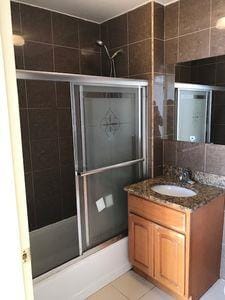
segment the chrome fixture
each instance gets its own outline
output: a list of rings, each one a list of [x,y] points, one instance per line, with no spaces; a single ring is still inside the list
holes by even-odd
[[[178,177],[180,182],[183,183],[187,183],[191,182],[191,171],[189,169],[185,168],[183,168],[179,173],[179,177]]]
[[[110,54],[108,49],[104,42],[101,40],[97,40],[96,42],[98,46],[102,47],[106,50],[105,51],[110,63],[110,75],[108,76],[112,77],[116,77],[116,70],[115,63],[115,59],[117,56],[118,55],[123,53],[123,50],[121,49],[118,50],[111,55]]]

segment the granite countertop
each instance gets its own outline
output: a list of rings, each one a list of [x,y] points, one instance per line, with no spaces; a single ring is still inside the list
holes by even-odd
[[[171,177],[155,177],[157,178],[150,179],[130,185],[125,187],[124,190],[131,194],[141,197],[147,200],[150,200],[156,203],[174,207],[178,209],[185,210],[193,211],[205,205],[215,198],[225,193],[224,189],[195,182],[192,184],[182,184],[175,179]],[[163,195],[158,193],[151,190],[151,187],[159,184],[169,184],[176,185],[190,189],[197,192],[197,195],[190,197],[178,197]]]

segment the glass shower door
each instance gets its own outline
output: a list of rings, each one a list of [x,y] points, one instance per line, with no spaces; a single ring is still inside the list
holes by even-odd
[[[126,194],[123,190],[124,186],[137,181],[143,177],[143,167],[145,163],[143,149],[143,137],[144,131],[143,112],[144,102],[141,98],[141,89],[138,87],[117,87],[91,86],[74,86],[74,97],[73,114],[75,133],[78,147],[76,161],[76,178],[81,226],[80,244],[82,241],[81,252],[85,251],[105,241],[126,231],[127,229],[127,199]]]

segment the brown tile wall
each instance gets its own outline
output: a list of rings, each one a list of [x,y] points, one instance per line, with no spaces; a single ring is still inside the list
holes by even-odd
[[[168,140],[164,140],[164,164],[181,167],[188,168],[195,171],[199,171],[223,176],[225,175],[225,161],[224,148],[225,146],[221,145],[208,144],[200,143],[194,143]]]
[[[149,156],[150,174],[161,174],[162,170],[162,142],[164,93],[164,79],[165,81],[164,70],[165,66],[164,61],[164,7],[157,3],[153,2],[142,6],[121,16],[114,18],[106,22],[101,25],[102,40],[106,43],[112,53],[122,47],[124,53],[116,59],[117,77],[124,77],[146,79],[149,81],[149,119],[151,123],[149,126],[149,138],[148,142],[149,150]],[[102,53],[102,75],[109,76],[109,67],[105,53]]]
[[[172,141],[174,137],[174,120],[175,116],[174,95],[175,69],[175,64],[178,63],[204,58],[209,58],[220,55],[225,55],[225,32],[215,28],[217,19],[225,15],[225,4],[223,0],[181,0],[165,7],[165,61],[166,65],[165,94],[165,102],[170,104],[164,111],[164,138],[169,139],[164,141],[164,163],[173,164],[180,166],[185,166],[195,170],[202,170],[209,173],[225,175],[223,168],[225,157],[224,153],[225,146],[209,144],[195,144]],[[177,79],[183,81],[190,79],[190,68],[186,65],[181,64],[178,68],[177,74],[179,74]],[[210,66],[205,66],[199,69],[202,73],[200,77],[203,78],[206,73],[211,73],[212,77],[205,77],[206,81],[214,79],[213,71]]]
[[[70,105],[70,92],[68,84],[42,81],[18,80],[19,102],[24,162],[26,189],[27,195],[29,224],[30,230],[36,229],[45,226],[76,214],[73,153]],[[46,10],[22,4],[11,2],[13,32],[24,36],[26,44],[22,47],[15,47],[16,67],[22,69],[69,73],[78,73],[92,75],[101,75],[101,58],[100,49],[96,44],[96,40],[100,38],[100,25]]]
[[[77,73],[91,75],[101,75],[101,58],[100,49],[96,44],[96,40],[100,39],[100,25],[95,23],[86,21],[73,17],[43,9],[11,1],[13,30],[14,34],[21,34],[25,39],[25,45],[22,47],[15,47],[16,65],[18,69],[68,73]]]

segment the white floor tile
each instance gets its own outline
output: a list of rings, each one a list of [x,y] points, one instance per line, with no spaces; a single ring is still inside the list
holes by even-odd
[[[220,279],[202,296],[200,300],[224,300],[225,298],[225,280]]]
[[[130,300],[136,300],[138,299],[148,292],[154,287],[151,283],[132,271],[128,272],[111,283],[117,289]]]
[[[127,300],[127,298],[122,295],[118,290],[111,285],[107,285],[109,286],[106,286],[94,294],[87,298],[87,300]]]
[[[171,300],[175,299],[171,296],[170,296],[163,291],[155,287],[151,291],[146,294],[141,298],[139,299],[142,300]]]

